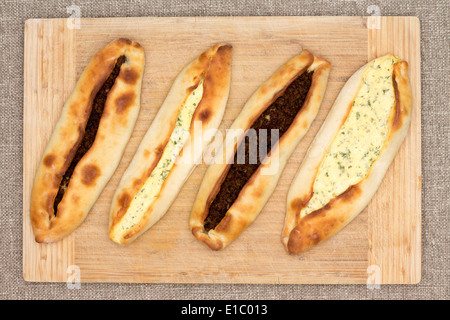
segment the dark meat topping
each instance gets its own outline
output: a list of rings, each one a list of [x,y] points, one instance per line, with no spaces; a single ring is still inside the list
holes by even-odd
[[[65,172],[62,178],[58,192],[55,198],[53,209],[56,216],[57,212],[57,208],[63,197],[75,168],[78,163],[91,147],[95,139],[103,112],[108,93],[114,84],[116,79],[119,74],[121,66],[126,60],[126,56],[119,56],[111,73],[103,85],[97,93],[93,101],[91,111],[84,131],[82,139],[74,156],[72,159],[68,168]]]
[[[311,85],[313,72],[304,72],[287,87],[284,93],[275,100],[255,121],[252,125],[250,130],[246,133],[247,138],[243,139],[244,143],[241,143],[227,174],[221,186],[219,191],[209,207],[209,213],[205,220],[204,225],[205,230],[208,231],[215,228],[224,217],[227,211],[236,200],[240,192],[256,170],[257,170],[266,153],[257,157],[257,150],[270,150],[272,143],[275,144],[278,140],[272,142],[271,129],[278,129],[278,138],[281,138],[288,129],[301,109],[303,105]],[[252,138],[256,138],[257,146],[249,146],[251,132],[256,133]],[[242,163],[242,156],[238,158],[238,154],[245,154],[245,163]],[[265,129],[267,134],[262,136],[259,129]],[[242,152],[241,148],[245,148],[245,152]],[[261,144],[266,144],[266,149]]]

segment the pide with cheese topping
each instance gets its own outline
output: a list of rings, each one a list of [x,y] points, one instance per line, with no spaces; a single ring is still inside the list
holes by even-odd
[[[288,195],[286,219],[282,239],[289,253],[299,253],[330,237],[353,219],[368,203],[380,184],[385,173],[407,133],[411,115],[412,102],[406,62],[395,56],[389,54],[373,60],[363,67],[352,76],[341,91],[320,130],[310,147],[297,174],[292,183]]]
[[[144,137],[129,166],[125,172],[114,195],[110,211],[110,222],[109,235],[111,240],[119,244],[127,244],[133,241],[151,227],[165,214],[192,171],[201,159],[203,152],[211,141],[211,137],[204,133],[217,129],[222,119],[228,97],[230,86],[231,46],[227,44],[217,44],[206,51],[182,70],[175,80],[163,104]],[[187,161],[177,161],[185,155],[192,157]]]
[[[143,185],[138,191],[134,197],[127,211],[120,221],[115,226],[111,233],[114,235],[114,240],[120,241],[120,236],[132,229],[142,221],[145,214],[153,203],[157,198],[165,181],[176,161],[181,150],[189,137],[189,131],[193,115],[203,96],[203,82],[200,82],[196,89],[188,96],[179,113],[176,122],[175,127],[157,165],[152,172]]]
[[[332,144],[329,148],[321,164],[314,182],[313,195],[307,206],[302,210],[301,215],[305,215],[326,205],[329,201],[360,181],[365,178],[370,168],[379,155],[389,133],[388,120],[395,103],[395,97],[392,79],[392,72],[394,63],[399,62],[398,58],[389,55],[382,58],[374,60],[367,68],[364,73],[361,87],[358,92],[346,120],[338,132]]]

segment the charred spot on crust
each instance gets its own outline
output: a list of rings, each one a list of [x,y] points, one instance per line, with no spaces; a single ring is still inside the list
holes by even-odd
[[[122,194],[118,196],[117,205],[118,205],[118,209],[113,219],[113,224],[116,224],[125,213],[128,207],[131,202],[131,197],[129,193],[125,192],[122,193]]]
[[[119,206],[122,208],[127,208],[131,201],[131,198],[129,194],[128,193],[124,193],[119,197],[118,202],[119,200]]]
[[[64,173],[59,185],[59,189],[53,203],[53,211],[56,216],[58,206],[61,201],[68,186],[73,173],[78,163],[85,154],[86,154],[93,144],[96,136],[108,93],[114,84],[116,79],[119,74],[121,66],[126,60],[126,56],[119,56],[111,73],[102,86],[96,94],[91,106],[90,114],[86,126],[83,130],[80,130],[80,135],[79,140],[67,158],[67,160],[70,164]]]
[[[219,54],[219,55],[223,52],[225,53],[223,54],[231,52],[232,48],[232,45],[230,44],[225,44],[221,46],[217,49],[217,54]]]
[[[339,195],[332,199],[326,204],[322,207],[306,215],[305,219],[310,219],[313,217],[326,214],[326,212],[333,208],[336,202],[347,202],[351,201],[361,193],[361,189],[359,185],[357,183],[356,185],[352,185]],[[310,199],[312,197],[312,193],[311,195]],[[300,210],[302,209],[301,207]]]
[[[135,84],[138,78],[139,78],[139,74],[134,68],[130,67],[126,68],[125,67],[122,71],[120,76],[123,81],[129,84]]]
[[[192,93],[196,88],[197,90],[197,88],[200,83],[200,81],[196,82],[193,86],[188,87],[186,90],[186,94],[188,95]],[[196,77],[198,76],[194,77],[194,80],[198,78],[199,79],[206,78],[204,76],[204,74],[202,74],[202,76],[200,78]],[[207,79],[203,80],[206,81],[206,80]]]
[[[144,180],[143,178],[137,178],[133,180],[133,186],[134,188],[138,188],[143,185]]]
[[[287,131],[302,108],[306,99],[308,93],[311,86],[313,72],[304,72],[288,85],[278,98],[271,104],[262,113],[253,123],[250,129],[246,134],[247,137],[249,132],[255,132],[253,141],[256,141],[256,146],[250,147],[250,139],[244,138],[235,154],[233,164],[231,164],[218,192],[209,207],[209,211],[204,223],[204,227],[206,231],[216,228],[223,218],[228,210],[238,197],[240,192],[260,165],[264,157],[256,154],[260,150],[266,150],[269,155],[270,149],[278,140],[272,140],[271,130],[279,130],[278,139]],[[238,154],[244,154],[245,160],[242,164],[242,159],[238,159]],[[265,137],[260,134],[260,129],[264,129],[266,133]],[[250,163],[250,159],[255,160],[256,163]],[[244,152],[238,150],[244,147]]]
[[[96,179],[100,174],[100,170],[97,166],[93,165],[86,165],[82,170],[82,180],[81,182],[86,185],[93,185],[93,184]]]
[[[50,154],[46,156],[43,161],[44,165],[48,167],[52,166],[53,163],[56,158],[56,156],[51,154]]]
[[[357,185],[352,185],[349,187],[342,193],[338,196],[337,196],[335,200],[339,199],[340,200],[344,202],[347,202],[352,200],[353,198],[361,193],[361,190],[359,186]]]
[[[133,42],[129,39],[125,38],[121,38],[117,40],[118,42],[118,43],[122,44],[131,45],[132,43]]]
[[[118,97],[115,102],[116,104],[117,109],[117,113],[121,113],[130,107],[133,103],[135,99],[135,93],[133,92],[127,92]]]
[[[210,117],[211,113],[211,111],[207,109],[203,110],[199,115],[199,119],[203,122],[207,121]]]

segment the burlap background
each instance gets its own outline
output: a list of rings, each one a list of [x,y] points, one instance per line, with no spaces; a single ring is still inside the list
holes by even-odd
[[[176,299],[325,299],[449,299],[449,215],[450,211],[449,128],[449,40],[448,15],[450,7],[449,1],[366,1],[340,0],[324,1],[246,0],[199,1],[177,0],[172,1],[160,0],[141,1],[137,0],[82,1],[78,0],[23,1],[1,0],[0,5],[0,43],[1,47],[0,64],[0,155],[0,299]],[[368,290],[364,285],[242,285],[133,284],[83,284],[79,290],[69,290],[65,283],[26,283],[22,277],[22,147],[23,117],[23,44],[24,20],[31,18],[68,18],[66,8],[73,4],[79,5],[83,17],[144,16],[208,16],[271,15],[369,15],[367,9],[369,5],[379,5],[382,15],[397,15],[418,16],[421,22],[422,86],[422,97],[423,223],[423,271],[421,284],[416,285],[384,285],[380,289]]]

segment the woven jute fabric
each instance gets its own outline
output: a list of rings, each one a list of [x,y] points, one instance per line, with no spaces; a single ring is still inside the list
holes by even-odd
[[[0,299],[449,299],[449,248],[450,178],[449,131],[449,42],[448,15],[450,4],[447,0],[425,1],[364,1],[342,0],[320,1],[276,0],[223,0],[219,1],[159,0],[140,1],[136,0],[83,1],[77,0],[21,1],[1,0],[0,5],[0,112]],[[288,15],[301,16],[359,16],[370,15],[369,6],[376,5],[380,8],[380,14],[388,16],[399,15],[419,17],[421,23],[422,131],[423,200],[422,207],[422,281],[416,285],[383,285],[378,289],[368,289],[366,285],[241,285],[197,284],[82,284],[80,289],[69,289],[65,283],[27,283],[22,278],[22,199],[23,83],[24,21],[30,18],[68,18],[67,7],[74,4],[81,8],[81,17],[203,16],[284,16]]]

